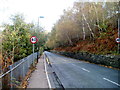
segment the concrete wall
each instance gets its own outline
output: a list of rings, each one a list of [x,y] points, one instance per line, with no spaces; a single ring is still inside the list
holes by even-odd
[[[70,52],[65,52],[51,51],[51,52],[59,54],[64,55],[68,57],[75,58],[76,59],[88,61],[92,63],[104,65],[109,66],[111,66],[115,68],[120,68],[120,55],[98,55],[92,54],[85,52],[74,53]]]

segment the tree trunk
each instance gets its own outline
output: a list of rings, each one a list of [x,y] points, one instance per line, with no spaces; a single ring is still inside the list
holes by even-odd
[[[84,21],[82,17],[83,25],[83,40],[85,40],[86,34],[85,35],[85,30]]]
[[[67,33],[66,35],[71,46],[73,45],[73,44],[69,36],[68,35]]]
[[[87,24],[93,38],[94,38],[95,35],[94,34],[91,28],[90,27],[90,26],[86,19],[84,14],[83,13],[83,17]]]

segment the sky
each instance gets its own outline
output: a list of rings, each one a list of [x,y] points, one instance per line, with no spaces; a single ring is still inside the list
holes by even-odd
[[[45,17],[43,18],[39,18],[39,23],[43,28],[44,26],[45,30],[49,30],[49,31],[51,30],[53,26],[63,13],[63,10],[73,6],[74,1],[77,1],[75,0],[0,0],[0,25],[2,25],[4,23],[10,23],[11,20],[10,19],[11,15],[16,15],[14,14],[20,13],[24,15],[25,19],[26,22],[29,23],[31,22],[38,23],[38,17],[43,16]]]
[[[4,23],[10,23],[11,20],[10,19],[11,15],[14,15],[19,13],[24,15],[25,19],[26,22],[28,23],[32,22],[37,24],[38,22],[38,17],[43,16],[45,17],[43,18],[39,18],[39,25],[43,27],[44,29],[49,31],[51,30],[53,26],[63,13],[63,10],[72,7],[74,2],[77,1],[85,1],[83,2],[88,1],[119,1],[117,0],[0,0],[0,26]]]

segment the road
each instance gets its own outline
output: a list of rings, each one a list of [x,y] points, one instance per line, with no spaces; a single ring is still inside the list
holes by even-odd
[[[118,70],[116,70],[108,68],[94,64],[89,63],[82,61],[66,57],[56,54],[55,54],[45,51],[44,53],[46,54],[49,60],[51,65],[52,65],[52,69],[53,69],[60,80],[64,88],[120,88],[120,83],[118,79],[119,77],[120,79],[120,71]]]

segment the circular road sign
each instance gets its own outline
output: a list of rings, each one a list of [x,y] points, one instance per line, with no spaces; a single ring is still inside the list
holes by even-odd
[[[36,36],[32,36],[30,39],[30,42],[33,44],[35,44],[38,40]]]
[[[116,38],[116,42],[119,43],[120,43],[120,38]]]

